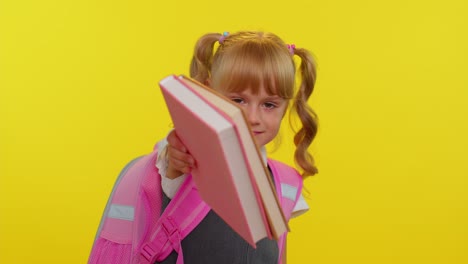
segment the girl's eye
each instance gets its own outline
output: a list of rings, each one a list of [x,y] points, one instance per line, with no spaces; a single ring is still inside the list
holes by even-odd
[[[277,105],[273,103],[269,102],[267,102],[263,104],[266,109],[273,109],[277,107]]]
[[[245,101],[241,98],[231,98],[232,101],[239,104],[245,103],[243,102]]]

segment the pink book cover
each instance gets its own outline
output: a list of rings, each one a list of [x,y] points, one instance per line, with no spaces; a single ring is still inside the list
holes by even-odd
[[[268,170],[262,160],[260,151],[256,146],[250,126],[244,114],[237,104],[233,102],[228,98],[214,90],[184,75],[177,76],[177,78],[185,84],[187,88],[191,90],[207,103],[220,114],[230,121],[234,126],[239,139],[244,144],[241,144],[245,159],[246,160],[245,165],[248,167],[252,184],[255,185],[255,190],[257,199],[260,203],[261,210],[267,230],[268,238],[272,238],[279,239],[282,234],[289,231],[287,221],[282,211],[277,191],[275,187],[273,179],[270,178]],[[267,182],[272,189],[270,190],[274,200],[267,198],[268,202],[276,202],[279,211],[276,214],[273,203],[269,207],[271,211],[267,213],[264,201],[264,197],[261,196],[258,184],[256,175],[255,177],[253,167],[259,168],[259,167],[263,168]],[[222,110],[217,107],[216,103],[211,102],[211,99],[206,98],[203,94],[210,94],[216,97],[230,105],[229,109],[233,107],[239,110],[239,115],[235,114],[232,118],[226,111],[230,112],[225,109]],[[276,227],[271,227],[268,215],[277,219],[283,219],[283,226],[276,220]],[[256,153],[247,153],[247,149],[253,150],[249,143],[256,149]],[[269,196],[266,185],[263,186],[264,195]],[[243,119],[243,124],[237,124],[234,119]],[[246,132],[250,135],[250,139],[245,138],[245,133]],[[247,132],[246,130],[242,137],[240,130],[247,129]],[[260,161],[260,164],[250,164],[256,161]],[[257,157],[252,159],[252,155]],[[256,171],[255,173],[261,174],[260,172]],[[266,183],[261,180],[264,185]]]
[[[241,236],[254,247],[256,242],[263,237],[270,237],[269,228],[263,210],[263,206],[254,185],[251,184],[249,168],[246,164],[242,148],[236,133],[235,126],[230,119],[227,119],[216,111],[213,111],[213,106],[208,104],[195,93],[184,83],[175,76],[170,76],[160,81],[160,86],[175,128],[179,136],[197,162],[197,166],[192,171],[193,178],[203,200],[229,225]],[[187,100],[198,109],[196,113],[189,109],[186,104]],[[247,211],[252,222],[250,227],[247,221]],[[230,171],[236,174],[231,176]],[[247,202],[256,200],[256,203]],[[244,208],[243,205],[251,208]],[[239,177],[243,175],[243,180]]]
[[[258,189],[255,177],[254,178],[252,169],[250,165],[250,161],[247,160],[247,156],[245,152],[245,148],[243,148],[241,144],[245,165],[247,167],[252,185],[253,185],[254,192],[260,208],[263,219],[264,224],[266,228],[267,233],[267,237],[271,239],[272,237],[271,228],[270,230],[265,210],[264,205],[262,201],[262,198]],[[195,89],[186,83],[189,82],[193,82],[193,80],[189,80],[184,76],[176,78],[181,79],[183,83],[187,89],[189,89],[198,96],[205,102],[208,104],[216,111],[232,124],[239,139],[239,142],[241,137],[237,126],[230,116],[220,109],[215,105],[207,99]],[[242,114],[241,109],[239,109],[241,116]],[[210,93],[214,93],[212,90]],[[232,104],[230,101],[228,103]],[[183,79],[187,79],[184,81]]]

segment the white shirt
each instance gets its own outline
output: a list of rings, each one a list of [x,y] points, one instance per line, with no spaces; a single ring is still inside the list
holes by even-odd
[[[165,152],[166,152],[167,140],[163,138],[158,144],[158,150],[160,150],[158,154],[156,165],[158,169],[161,176],[161,183],[163,192],[171,199],[173,198],[188,175],[185,174],[176,178],[172,179],[166,178],[167,162]],[[298,216],[304,213],[309,210],[309,207],[302,194],[301,194],[293,210],[291,217],[293,218]],[[265,164],[267,163],[266,150],[263,146],[260,150],[261,150],[262,157]]]

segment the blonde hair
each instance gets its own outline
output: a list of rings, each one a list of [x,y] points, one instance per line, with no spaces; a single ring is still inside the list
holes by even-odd
[[[303,177],[313,175],[318,172],[313,158],[308,149],[316,135],[318,126],[317,116],[307,103],[308,99],[313,91],[316,78],[316,64],[311,55],[306,49],[298,48],[294,49],[294,54],[302,60],[299,68],[301,81],[296,93],[295,88],[296,67],[291,53],[286,44],[275,34],[263,32],[242,31],[220,38],[224,35],[216,33],[210,33],[203,36],[197,41],[190,69],[190,76],[198,81],[209,85],[214,89],[222,91],[239,91],[249,88],[253,89],[253,93],[259,92],[259,87],[264,86],[268,94],[277,95],[288,100],[292,100],[292,108],[301,121],[301,127],[294,136],[294,141],[296,148],[294,156],[296,164],[303,170]],[[215,45],[222,40],[215,51]]]

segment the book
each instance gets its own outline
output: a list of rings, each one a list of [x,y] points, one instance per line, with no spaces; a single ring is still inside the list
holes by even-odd
[[[193,179],[202,199],[236,232],[255,248],[256,242],[265,237],[277,239],[289,229],[277,197],[275,188],[270,175],[263,161],[248,122],[241,108],[223,95],[186,76],[170,75],[159,82],[160,87],[177,134],[197,163],[196,167],[191,171]]]

